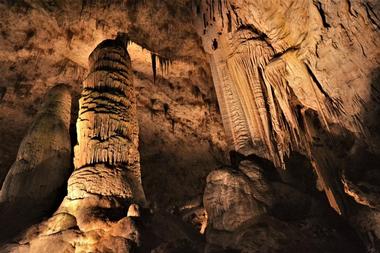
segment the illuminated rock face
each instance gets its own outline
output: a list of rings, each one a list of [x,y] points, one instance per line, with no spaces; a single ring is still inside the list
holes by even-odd
[[[253,183],[247,175],[235,171],[231,171],[228,169],[214,171],[207,177],[207,183],[203,199],[205,208],[207,212],[209,224],[215,229],[228,231],[232,232],[252,218],[266,213],[266,208],[273,198],[271,192],[267,183],[262,180],[262,175],[259,168],[253,171],[255,178]]]
[[[360,244],[349,238],[355,238],[349,229],[330,224],[327,220],[336,219],[337,214],[330,209],[326,203],[290,185],[283,182],[277,177],[267,172],[275,168],[259,165],[261,160],[243,160],[235,171],[228,168],[218,169],[209,174],[205,191],[203,198],[204,206],[208,215],[208,224],[206,232],[206,242],[205,253],[222,252],[228,249],[232,251],[243,252],[304,252],[307,248],[307,252],[320,252],[322,248],[324,252],[362,252]]]
[[[90,56],[90,73],[84,81],[82,94],[79,102],[80,106],[77,124],[77,132],[78,144],[74,150],[75,155],[74,160],[75,170],[68,182],[68,199],[74,199],[83,198],[89,195],[96,195],[126,199],[140,203],[145,203],[145,196],[142,188],[140,166],[140,158],[138,150],[138,136],[139,132],[137,120],[136,97],[133,85],[131,63],[126,47],[126,41],[118,40],[106,40],[99,45]]]
[[[351,172],[359,168],[352,169],[356,163],[372,156],[365,154],[369,149],[374,153],[380,153],[374,141],[378,135],[370,118],[369,108],[378,111],[378,102],[370,96],[378,96],[378,91],[368,87],[367,83],[377,83],[378,62],[369,51],[379,54],[378,31],[378,19],[376,15],[376,4],[370,2],[363,4],[359,1],[345,2],[293,0],[246,0],[212,1],[198,1],[198,29],[206,52],[210,54],[210,64],[223,120],[231,149],[246,155],[254,154],[272,161],[276,167],[286,169],[286,160],[295,151],[307,156],[318,178],[319,188],[324,191],[331,206],[338,213],[353,221],[352,222],[369,242],[369,248],[377,248],[379,243],[378,222],[374,217],[378,217],[378,199],[363,191],[365,187],[372,192],[378,192],[378,188],[368,176],[379,177],[375,171],[378,166],[373,161],[361,176]],[[370,225],[362,223],[363,218],[356,217],[356,212],[364,216],[367,212]],[[348,10],[342,13],[338,11],[345,8]],[[363,31],[369,36],[360,36]],[[346,159],[353,163],[348,164]]]
[[[310,67],[314,54],[311,49],[316,47],[321,35],[322,22],[317,9],[310,1],[296,0],[298,1],[230,1],[213,5],[208,1],[203,1],[201,7],[204,13],[212,13],[203,17],[204,21],[201,28],[204,47],[211,56],[211,67],[225,127],[232,149],[244,154],[255,154],[273,161],[276,166],[285,168],[285,159],[295,150],[309,156],[312,161],[318,156],[311,147],[315,137],[312,132],[311,120],[305,114],[307,110],[314,111],[323,128],[329,129],[329,125],[339,121],[337,117],[339,112],[334,100],[322,90]],[[325,167],[316,164],[316,169],[319,173],[331,205],[340,213],[344,207],[341,198],[342,192],[338,190]],[[247,4],[249,9],[239,7]]]
[[[254,0],[252,1],[215,1],[219,4],[208,1],[201,1],[200,7],[203,15],[203,22],[199,28],[205,50],[211,55],[211,66],[213,70],[213,76],[223,117],[232,148],[244,154],[254,153],[271,160],[279,167],[284,166],[284,160],[290,153],[292,149],[308,150],[308,140],[300,126],[302,124],[294,109],[297,105],[320,112],[322,120],[328,113],[328,98],[324,97],[308,72],[305,58],[308,53],[309,48],[315,47],[320,31],[321,23],[318,11],[312,2],[303,0],[289,1],[268,1]]]

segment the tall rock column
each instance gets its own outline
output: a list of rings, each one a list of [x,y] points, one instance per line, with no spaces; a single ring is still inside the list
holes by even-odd
[[[145,205],[145,197],[142,186],[140,170],[140,159],[138,149],[138,130],[136,100],[132,80],[131,62],[127,50],[127,39],[119,36],[114,40],[105,40],[93,51],[89,58],[90,72],[83,84],[77,126],[77,135],[78,143],[74,149],[74,171],[68,181],[68,193],[61,205],[51,218],[28,230],[23,240],[23,245],[5,245],[0,252],[18,252],[22,246],[26,252],[36,253],[41,252],[71,252],[135,252],[136,248],[141,246],[140,221],[141,221],[139,207]]]
[[[77,199],[92,195],[118,198],[132,200],[140,204],[145,203],[145,196],[142,188],[140,166],[140,159],[138,149],[138,135],[139,131],[137,119],[136,99],[132,79],[131,61],[127,51],[126,40],[119,38],[115,40],[106,40],[97,47],[89,57],[90,65],[90,73],[83,83],[82,97],[79,102],[80,108],[77,124],[77,131],[78,145],[74,148],[75,155],[74,162],[75,170],[68,182],[68,199]]]
[[[55,200],[58,189],[63,187],[70,173],[70,167],[71,145],[69,132],[69,128],[71,112],[71,96],[68,88],[64,85],[57,85],[50,90],[46,96],[46,100],[29,129],[20,146],[15,163],[11,167],[0,192],[0,203],[6,202],[25,201],[39,202],[46,201],[50,202]]]
[[[44,102],[20,145],[16,159],[9,171],[2,186],[0,193],[0,238],[9,238],[56,208],[62,195],[71,172],[71,145],[69,129],[71,113],[71,95],[69,90],[66,85],[60,84],[51,88],[45,97]]]

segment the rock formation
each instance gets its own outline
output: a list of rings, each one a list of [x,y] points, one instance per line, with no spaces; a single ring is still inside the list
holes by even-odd
[[[71,172],[71,144],[69,132],[69,128],[71,112],[71,96],[67,86],[62,84],[53,87],[45,97],[45,101],[26,135],[20,145],[16,160],[9,171],[0,192],[0,204],[2,229],[0,234],[3,240],[5,233],[9,236],[18,230],[19,226],[23,226],[22,222],[28,223],[40,218],[58,206],[59,197],[65,188],[67,180]],[[15,221],[20,219],[19,223]]]
[[[335,91],[325,73],[321,73],[321,66],[327,57],[323,52],[323,48],[330,35],[338,32],[337,24],[331,24],[325,19],[333,18],[324,12],[345,5],[329,3],[322,1],[232,1],[198,1],[197,9],[198,21],[198,31],[202,39],[205,50],[210,54],[210,63],[226,132],[231,148],[245,155],[254,154],[273,161],[276,167],[286,169],[285,162],[292,152],[299,152],[308,157],[319,179],[319,184],[324,191],[331,206],[340,214],[347,218],[356,220],[354,212],[362,207],[351,204],[352,196],[358,204],[362,205],[368,197],[355,186],[347,181],[341,171],[347,170],[350,166],[341,159],[356,156],[349,151],[370,149],[373,144],[369,126],[363,123],[365,115],[358,112],[358,108],[347,97],[364,105],[367,92],[359,87],[340,95]],[[341,24],[360,17],[361,21],[352,21],[349,25],[364,28],[366,23],[372,23],[373,27],[365,27],[371,36],[352,43],[362,48],[364,57],[366,56],[363,44],[377,52],[371,40],[376,36],[378,20],[371,3],[362,4],[349,2],[348,7],[350,11]],[[372,207],[367,218],[374,224],[378,223],[371,217],[377,215],[377,208]],[[376,234],[377,229],[371,228],[363,234],[372,233]],[[344,68],[348,71],[354,67],[347,64]],[[371,192],[376,192],[377,186],[373,186]],[[367,180],[366,185],[374,185]],[[374,241],[378,244],[378,235]],[[352,224],[362,231],[358,225]],[[371,57],[367,61],[374,61]]]
[[[71,96],[66,86],[62,85],[57,85],[50,90],[46,97],[43,105],[22,142],[20,146],[16,161],[11,168],[3,184],[0,194],[0,203],[9,202],[16,202],[22,200],[28,200],[37,201],[44,198],[48,202],[55,198],[56,192],[64,185],[67,178],[70,173],[70,167],[71,145],[69,131],[69,127],[71,112]]]
[[[245,160],[240,163],[238,171],[227,168],[216,170],[209,175],[203,201],[208,217],[208,224],[206,236],[207,244],[204,252],[229,252],[234,250],[238,252],[339,252],[364,252],[360,244],[356,244],[355,234],[352,230],[339,224],[339,219],[320,199],[300,191],[276,178],[269,176],[268,172],[271,168],[263,168],[255,161]],[[335,219],[336,223],[328,223],[330,219]]]
[[[74,149],[75,156],[74,160],[75,170],[68,181],[68,199],[78,199],[93,195],[117,198],[134,201],[140,204],[145,204],[145,196],[142,188],[140,164],[140,158],[138,150],[138,136],[139,132],[137,118],[136,98],[132,76],[130,59],[126,49],[128,41],[123,41],[119,37],[116,41],[108,40],[101,43],[90,56],[90,72],[83,84],[82,96],[79,102],[80,106],[77,127],[78,144]]]
[[[317,8],[310,1],[293,1],[292,3],[284,1],[280,6],[272,1],[254,1],[247,3],[255,13],[245,13],[239,6],[243,3],[236,3],[232,1],[223,2],[219,0],[218,5],[210,4],[210,1],[203,1],[200,7],[203,12],[204,20],[201,29],[205,49],[210,53],[212,58],[211,63],[215,83],[227,132],[234,149],[244,154],[253,153],[273,161],[277,167],[284,167],[286,158],[294,150],[305,153],[315,160],[311,147],[313,140],[304,115],[305,111],[310,110],[317,112],[317,119],[321,121],[323,127],[329,128],[329,124],[334,121],[338,112],[333,99],[323,93],[314,79],[310,67],[309,58],[314,57],[310,49],[316,46],[322,25]],[[340,212],[342,207],[334,187],[330,187],[331,181],[326,173],[320,172],[322,179],[326,185],[326,189],[333,188],[332,192],[328,196],[333,206]],[[264,12],[265,7],[275,13],[275,18],[270,18],[270,11]],[[212,47],[212,40],[217,41],[218,47]],[[326,169],[316,164],[317,171]],[[285,21],[287,17],[289,11],[293,14]]]
[[[380,129],[378,121],[379,109],[379,52],[380,5],[377,0],[353,0],[339,1],[317,0],[211,0],[87,1],[75,0],[43,1],[0,1],[0,135],[0,184],[5,180],[0,212],[9,218],[0,217],[0,227],[14,227],[12,234],[27,228],[15,237],[9,234],[0,240],[0,252],[157,252],[376,252],[380,251],[379,180]],[[47,154],[21,144],[19,156],[9,172],[22,138],[31,138],[27,128],[36,114],[42,97],[54,82],[67,84],[75,102],[71,110],[70,134],[66,147],[74,149],[73,164],[60,163],[48,172],[74,170],[71,176],[54,173],[55,180],[43,181],[46,173],[41,170],[30,170],[32,180],[24,180],[26,161],[38,160]],[[36,211],[33,219],[21,213],[15,219],[12,210],[26,209],[17,196],[51,194],[52,201],[40,199],[42,206],[53,208],[64,198],[58,210],[37,211],[32,204],[26,208]],[[55,190],[67,181],[67,193]],[[36,134],[35,144],[48,143]],[[37,180],[47,188],[38,188]]]
[[[127,49],[128,40],[123,36],[119,36],[114,40],[105,40],[96,48],[90,56],[90,72],[84,82],[77,123],[77,132],[78,144],[74,150],[74,163],[75,169],[68,181],[68,191],[67,195],[58,209],[50,219],[28,230],[23,240],[17,245],[8,245],[3,249],[12,252],[25,249],[29,252],[105,252],[109,250],[113,252],[130,252],[140,244],[140,236],[135,220],[140,218],[139,205],[145,205],[145,196],[142,188],[138,144],[138,127],[136,113],[136,99],[131,72],[131,64]]]

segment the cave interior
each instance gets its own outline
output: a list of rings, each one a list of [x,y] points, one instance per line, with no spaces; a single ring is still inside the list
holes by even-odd
[[[0,3],[0,253],[140,252],[163,253],[291,253],[296,252],[323,253],[380,253],[380,1],[376,0],[46,0],[5,0]]]

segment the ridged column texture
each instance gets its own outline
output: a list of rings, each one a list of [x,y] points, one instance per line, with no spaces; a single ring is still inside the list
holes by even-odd
[[[139,131],[137,119],[136,97],[133,85],[131,63],[127,50],[126,42],[117,39],[103,41],[92,53],[89,58],[90,72],[83,84],[83,89],[79,103],[80,107],[77,123],[77,134],[78,144],[74,150],[75,156],[74,160],[75,170],[68,182],[68,198],[73,199],[83,198],[90,195],[94,195],[127,199],[140,203],[145,203],[145,196],[142,188],[140,166],[140,158],[138,150],[138,137]]]

